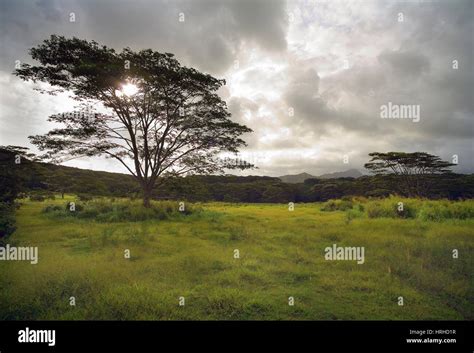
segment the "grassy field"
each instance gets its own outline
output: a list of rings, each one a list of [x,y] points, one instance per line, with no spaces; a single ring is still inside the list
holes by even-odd
[[[474,319],[474,285],[473,281],[474,221],[470,214],[438,219],[420,211],[418,216],[407,212],[406,218],[389,217],[396,199],[389,199],[377,204],[370,202],[352,209],[326,204],[296,204],[293,212],[285,204],[236,204],[210,203],[201,205],[202,211],[161,220],[148,220],[136,222],[102,221],[86,218],[63,217],[41,211],[48,205],[65,206],[66,200],[57,199],[40,202],[21,200],[22,206],[17,212],[17,230],[8,241],[12,246],[39,246],[39,263],[0,261],[0,320],[25,319],[212,320],[216,319],[233,320],[380,320]],[[324,248],[333,246],[365,246],[365,263],[359,266],[355,261],[325,261]],[[447,201],[431,202],[429,209],[439,210],[452,207]],[[452,249],[459,249],[459,258],[453,260]],[[130,250],[131,259],[124,258],[125,248]],[[76,306],[70,306],[70,296],[75,296]],[[179,306],[179,297],[185,297],[185,306]],[[240,258],[234,258],[234,249],[239,249]],[[400,295],[404,300],[404,306],[397,305]],[[406,199],[406,205],[422,202]],[[288,297],[294,297],[294,306],[289,305]],[[389,211],[377,213],[380,208]]]

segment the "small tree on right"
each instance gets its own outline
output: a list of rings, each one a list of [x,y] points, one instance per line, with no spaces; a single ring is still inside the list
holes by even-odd
[[[400,182],[401,180],[400,189],[401,193],[410,196],[423,196],[427,188],[427,179],[432,176],[436,175],[452,173],[451,168],[454,164],[443,160],[438,156],[433,155],[423,152],[415,152],[411,153],[399,152],[389,152],[385,153],[377,152],[369,153],[371,160],[363,166],[377,175],[384,175],[393,174],[399,177]]]

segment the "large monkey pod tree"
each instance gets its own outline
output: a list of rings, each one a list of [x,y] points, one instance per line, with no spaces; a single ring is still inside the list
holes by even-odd
[[[36,66],[24,64],[13,73],[24,80],[47,82],[50,86],[37,89],[50,94],[68,91],[79,104],[73,110],[49,116],[48,120],[61,125],[44,135],[29,136],[30,140],[44,153],[43,158],[58,163],[69,159],[86,156],[107,156],[120,162],[136,179],[142,188],[144,206],[149,208],[152,191],[165,177],[192,174],[206,174],[220,172],[226,169],[254,167],[247,163],[232,163],[232,159],[219,157],[224,153],[238,153],[238,149],[246,144],[241,138],[242,134],[252,132],[249,128],[232,121],[225,102],[215,93],[225,82],[191,68],[181,66],[172,54],[155,52],[150,49],[136,52],[126,47],[121,53],[95,42],[53,35],[40,45],[30,50],[31,57],[41,64]]]

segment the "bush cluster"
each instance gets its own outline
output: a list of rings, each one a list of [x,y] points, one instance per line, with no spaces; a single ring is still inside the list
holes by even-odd
[[[342,200],[330,200],[325,203],[321,208],[321,211],[346,211],[353,208],[354,204],[352,200],[349,200],[346,199]]]
[[[119,222],[128,221],[135,222],[149,220],[159,220],[168,219],[176,216],[193,214],[201,211],[200,208],[189,203],[184,204],[184,210],[180,211],[178,202],[168,201],[152,201],[150,208],[145,208],[140,200],[124,200],[95,199],[85,202],[75,202],[74,207],[75,211],[71,211],[71,205],[69,201],[63,208],[57,205],[49,205],[44,208],[43,212],[54,216],[75,217],[81,219],[89,219],[101,222]]]
[[[42,192],[40,193],[35,193],[30,195],[29,197],[31,201],[42,202],[43,202],[47,199],[55,200],[55,196],[54,193],[50,192]]]
[[[360,213],[364,211],[368,218],[393,218],[416,219],[427,221],[441,221],[449,219],[458,219],[462,220],[474,218],[474,200],[457,201],[441,200],[431,200],[408,198],[400,198],[392,196],[384,199],[370,200],[358,198],[348,199],[344,198],[340,200],[328,200],[321,208],[322,211],[344,211],[351,214],[346,217],[350,219],[357,218]]]
[[[45,201],[45,197],[41,195],[34,194],[30,196],[30,201],[40,202],[44,202]]]
[[[460,219],[462,220],[467,219],[474,218],[474,203],[471,201],[452,202],[446,201],[441,201],[437,202],[426,202],[424,206],[420,209],[419,214],[419,218],[424,220],[435,221],[441,221],[445,219]]]
[[[4,202],[0,202],[0,244],[3,244],[7,237],[13,233],[16,229],[15,224],[15,219],[14,215],[15,211],[15,205],[10,203]]]

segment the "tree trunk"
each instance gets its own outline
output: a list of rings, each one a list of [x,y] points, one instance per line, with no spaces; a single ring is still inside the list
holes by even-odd
[[[143,206],[146,208],[150,208],[151,206],[150,199],[151,201],[151,188],[145,187],[143,189]]]

